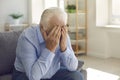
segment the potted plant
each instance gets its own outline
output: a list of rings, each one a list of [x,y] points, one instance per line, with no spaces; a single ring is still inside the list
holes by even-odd
[[[20,18],[24,15],[22,14],[10,14],[10,15],[14,21],[14,24],[19,24],[20,20]]]
[[[68,13],[72,13],[76,12],[76,6],[74,5],[67,5],[67,7],[66,8]]]

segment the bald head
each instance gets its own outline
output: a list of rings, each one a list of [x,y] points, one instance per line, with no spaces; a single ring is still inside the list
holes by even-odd
[[[61,9],[57,7],[52,7],[54,8],[49,8],[45,10],[44,11],[41,17],[40,23],[46,31],[46,29],[50,29],[54,26],[58,26],[56,25],[62,26],[66,25],[67,21],[67,16],[66,12]]]

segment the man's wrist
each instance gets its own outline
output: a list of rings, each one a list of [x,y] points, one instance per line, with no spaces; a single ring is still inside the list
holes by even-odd
[[[64,47],[66,48],[62,49],[61,48],[61,52],[67,51],[65,50],[68,48]]]
[[[46,46],[47,49],[54,53],[55,52],[55,48],[54,50],[51,46],[51,48]]]

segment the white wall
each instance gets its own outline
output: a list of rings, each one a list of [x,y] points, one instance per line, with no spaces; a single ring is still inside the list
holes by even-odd
[[[104,58],[111,57],[115,57],[120,58],[120,29],[107,28],[103,28],[104,26],[101,27],[101,28],[96,26],[96,0],[88,0],[88,53],[86,54],[90,55]]]
[[[109,55],[111,55],[113,57],[120,58],[120,29],[110,29],[105,32],[107,32],[108,40],[108,45],[109,43],[108,47],[109,51]]]
[[[22,22],[28,22],[28,14],[27,16],[28,8],[28,0],[0,0],[0,31],[3,31],[4,27],[4,23],[7,22],[9,22],[9,17],[8,16],[9,14],[19,12],[23,14],[24,16],[22,20]]]

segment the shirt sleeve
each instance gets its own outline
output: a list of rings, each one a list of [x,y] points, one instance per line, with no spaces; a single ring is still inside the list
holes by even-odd
[[[43,50],[39,58],[37,58],[36,54],[36,50],[35,48],[30,41],[25,38],[27,37],[22,36],[18,41],[17,50],[16,48],[16,53],[19,58],[20,59],[25,70],[27,77],[28,75],[29,80],[39,80],[45,75],[49,68],[55,55],[55,54],[50,51],[46,48]]]
[[[61,52],[61,56],[60,54],[62,65],[64,65],[68,70],[72,71],[75,71],[77,68],[78,64],[78,60],[74,54],[73,49],[72,50],[70,39],[68,35],[67,38],[67,49],[63,52]]]

